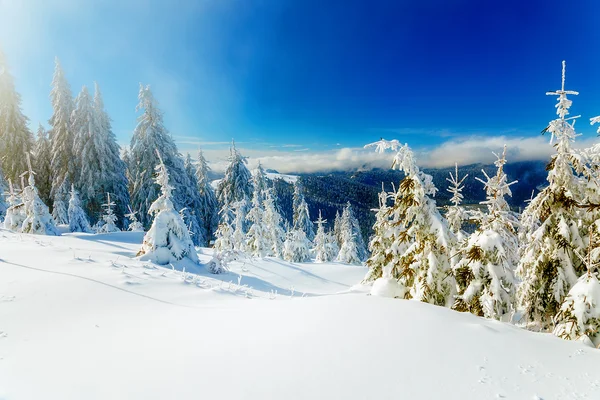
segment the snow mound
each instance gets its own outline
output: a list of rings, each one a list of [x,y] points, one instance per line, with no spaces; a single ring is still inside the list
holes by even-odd
[[[564,341],[552,335],[527,332],[517,327],[414,301],[405,301],[369,296],[351,287],[365,275],[367,268],[334,263],[291,263],[271,258],[233,261],[227,274],[213,275],[191,262],[180,271],[133,259],[142,239],[142,232],[124,232],[102,235],[70,234],[54,237],[11,233],[0,229],[0,398],[10,400],[196,399],[200,397],[226,399],[414,399],[464,400],[469,399],[600,399],[600,352],[579,341]],[[212,258],[212,249],[198,249],[201,263]]]
[[[393,298],[403,298],[405,294],[405,289],[395,278],[390,278],[382,277],[374,281],[370,294],[373,296]]]

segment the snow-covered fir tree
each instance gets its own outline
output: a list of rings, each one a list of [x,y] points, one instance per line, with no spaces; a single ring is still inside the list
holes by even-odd
[[[147,228],[151,222],[149,210],[153,202],[159,197],[159,186],[155,184],[151,172],[161,161],[153,149],[160,149],[162,162],[168,170],[170,184],[174,189],[171,200],[175,209],[180,210],[184,208],[195,209],[193,196],[198,195],[196,189],[186,173],[183,160],[171,136],[164,125],[162,112],[158,109],[158,105],[151,91],[149,86],[140,85],[138,110],[143,112],[138,118],[138,123],[134,131],[130,148],[130,167],[133,184],[131,195],[131,208],[138,210],[140,217],[140,222]],[[197,215],[190,215],[189,218],[197,218]],[[200,226],[200,222],[193,225]]]
[[[327,259],[331,261],[335,260],[337,256],[339,253],[339,247],[336,239],[334,234],[332,230],[330,230],[326,235],[326,241]]]
[[[130,231],[136,232],[140,232],[144,231],[142,224],[138,221],[137,216],[136,217],[137,212],[132,210],[130,206],[128,209],[129,212],[124,216],[129,220],[128,229]]]
[[[370,282],[382,277],[383,267],[389,264],[391,260],[390,253],[391,238],[393,230],[390,224],[390,209],[387,202],[391,195],[385,189],[382,183],[382,190],[379,195],[379,208],[374,210],[376,213],[376,221],[373,227],[374,233],[369,243],[369,249],[371,253],[370,257],[367,259],[366,264],[369,268],[369,270],[363,281]]]
[[[246,233],[245,229],[246,223],[247,207],[246,200],[244,199],[230,204],[231,209],[233,213],[234,218],[233,222],[234,226],[233,236],[232,238],[234,245],[234,250],[240,253],[246,252]]]
[[[210,242],[214,239],[214,234],[217,229],[219,220],[218,209],[219,211],[218,204],[215,193],[211,185],[209,174],[210,169],[206,160],[203,155],[202,151],[199,151],[197,160],[196,171],[196,179],[200,203],[198,211],[199,219],[203,225],[204,239],[203,246],[209,246]]]
[[[215,233],[216,240],[215,238],[214,248],[216,253],[225,253],[232,254],[235,250],[235,246],[233,241],[233,237],[234,229],[232,218],[233,213],[226,207],[221,208],[220,213],[221,216],[219,225],[217,230]]]
[[[23,114],[21,108],[21,95],[16,91],[13,78],[10,72],[3,52],[0,49],[0,160],[0,166],[6,178],[16,181],[22,172],[27,170],[26,155],[32,153],[34,146],[34,141],[33,136],[28,127],[28,119]]]
[[[68,224],[68,200],[69,198],[67,186],[68,184],[68,180],[64,180],[60,187],[56,190],[54,196],[52,214],[53,218],[57,224],[63,225]]]
[[[447,219],[450,230],[456,235],[458,241],[462,240],[465,236],[465,234],[462,230],[462,226],[464,222],[468,217],[466,210],[461,205],[464,198],[462,191],[464,187],[463,183],[468,176],[468,174],[459,179],[458,164],[455,164],[455,173],[449,172],[450,178],[445,179],[450,183],[450,187],[446,190],[453,195],[450,199],[451,205],[447,207],[446,219]]]
[[[268,188],[267,177],[263,167],[259,161],[257,168],[253,171],[252,175],[253,193],[253,198],[258,195],[257,201],[262,204],[264,200],[265,193]]]
[[[110,193],[106,193],[107,199],[106,203],[101,205],[104,210],[102,217],[103,224],[98,228],[98,233],[108,233],[121,232],[117,225],[117,217],[114,213],[114,209],[116,204],[113,200],[112,202]]]
[[[232,141],[229,158],[228,157],[229,164],[226,170],[223,178],[219,183],[216,194],[220,205],[224,206],[231,203],[244,200],[249,203],[252,193],[251,174],[246,166],[247,160],[239,152],[236,148],[234,142]]]
[[[154,217],[151,227],[144,237],[142,247],[138,254],[144,259],[149,259],[159,264],[166,264],[187,258],[194,262],[198,263],[198,257],[186,226],[179,213],[175,210],[172,198],[172,192],[174,189],[171,185],[167,168],[157,150],[157,156],[160,162],[156,167],[156,182],[159,186],[161,191],[160,195],[152,204],[148,211]]]
[[[348,202],[342,213],[340,231],[340,241],[341,243],[337,261],[350,264],[360,264],[367,259],[367,253],[360,229],[359,223],[354,214],[350,203]]]
[[[21,229],[23,222],[25,218],[24,205],[22,201],[21,196],[17,192],[14,187],[11,179],[8,179],[8,183],[9,189],[7,196],[8,207],[5,214],[4,219],[4,228],[12,231],[19,232]]]
[[[114,212],[117,218],[117,226],[123,226],[123,219],[129,204],[129,195],[127,187],[126,168],[125,164],[120,157],[120,148],[113,133],[110,120],[104,108],[104,104],[99,87],[95,82],[95,92],[93,101],[86,87],[84,87],[76,100],[76,108],[73,114],[72,122],[75,139],[75,150],[80,156],[80,165],[77,183],[81,190],[84,207],[89,218],[93,221],[97,221],[101,216],[105,193],[111,193],[112,198],[115,202]]]
[[[271,188],[266,191],[264,203],[264,221],[266,228],[266,236],[270,246],[268,255],[275,257],[282,257],[283,245],[285,238],[285,231],[282,225],[282,218],[278,210],[276,200],[277,202],[276,195],[273,188]]]
[[[292,229],[291,231],[287,232],[285,241],[283,247],[283,259],[290,262],[306,262],[310,260],[310,242],[306,236],[305,232],[301,229]]]
[[[526,233],[521,252],[521,258],[516,272],[522,283],[517,291],[518,303],[523,312],[524,321],[532,328],[545,330],[551,327],[553,317],[557,314],[564,299],[583,269],[583,264],[576,254],[585,251],[584,238],[580,230],[581,215],[577,206],[582,200],[582,186],[579,174],[584,170],[581,156],[571,146],[575,139],[574,120],[566,118],[572,103],[567,96],[578,92],[565,90],[565,63],[563,62],[562,86],[560,90],[546,94],[559,96],[556,106],[558,118],[551,121],[546,130],[551,133],[551,142],[556,141],[554,145],[556,152],[552,157],[548,167],[548,186],[536,195],[522,214],[522,220],[528,220],[532,231]]]
[[[260,178],[257,179],[255,174],[254,192],[252,199],[252,206],[246,217],[246,218],[249,223],[249,228],[246,237],[246,251],[252,256],[261,258],[266,256],[269,252],[270,247],[270,243],[268,239],[267,230],[264,219],[263,189],[261,189]]]
[[[319,210],[319,217],[315,222],[317,225],[317,231],[314,238],[312,251],[314,255],[316,263],[323,263],[328,262],[333,260],[331,249],[329,248],[331,245],[329,236],[325,229],[326,220],[322,218],[321,210]]]
[[[383,140],[367,146],[375,146],[378,153],[390,149],[397,151],[391,167],[405,172],[405,176],[393,198],[390,217],[393,230],[391,237],[390,261],[387,279],[398,279],[405,297],[440,305],[447,305],[451,302],[454,289],[454,283],[451,276],[449,249],[452,234],[449,229],[446,220],[442,218],[432,197],[436,194],[437,190],[433,183],[432,177],[420,171],[408,145],[403,146],[396,140],[389,141]]]
[[[38,125],[37,138],[35,145],[34,156],[34,169],[36,172],[36,185],[38,189],[40,197],[44,202],[46,204],[52,204],[50,195],[52,186],[52,175],[51,162],[52,158],[51,149],[51,145],[47,135],[46,131],[41,124]]]
[[[198,190],[198,185],[196,175],[196,168],[193,164],[190,154],[188,153],[185,158],[184,167],[190,186],[185,187],[186,193],[185,192],[186,206],[182,211],[193,241],[195,245],[199,245],[207,243],[209,233],[205,231],[205,227],[200,218],[201,201]]]
[[[294,185],[293,204],[293,230],[302,230],[309,241],[314,240],[314,225],[310,218],[308,207],[303,192],[302,184],[297,180]]]
[[[598,279],[598,267],[600,263],[600,221],[596,220],[590,227],[590,240],[587,255],[580,257],[586,268],[586,272],[582,275],[568,293],[554,319],[554,334],[564,339],[571,340],[581,340],[595,347],[600,346],[600,283]]]
[[[34,174],[29,156],[27,153],[28,175],[28,184],[23,190],[23,204],[25,216],[20,232],[27,233],[45,235],[58,235],[58,231],[51,215],[47,207],[40,198],[36,188]]]
[[[496,175],[489,177],[486,172],[482,170],[486,180],[476,178],[485,185],[486,199],[482,204],[486,205],[488,210],[486,214],[482,215],[479,228],[459,247],[459,256],[460,260],[453,268],[458,288],[458,292],[453,308],[459,311],[467,311],[479,316],[500,320],[507,320],[514,309],[516,283],[514,272],[518,259],[517,221],[511,212],[504,196],[512,196],[510,186],[517,181],[509,182],[503,168],[506,162],[506,145],[502,154],[495,163],[497,170]]]
[[[53,176],[51,194],[54,204],[58,201],[62,202],[66,215],[66,204],[68,200],[68,193],[71,183],[75,182],[74,177],[76,173],[74,159],[75,161],[75,155],[73,151],[74,143],[74,136],[71,124],[71,118],[74,107],[73,97],[69,86],[58,58],[55,58],[55,68],[52,83],[52,89],[50,95],[53,112],[49,122],[51,126],[50,138],[51,144],[51,166]],[[56,223],[65,223],[65,221],[57,220]]]
[[[337,246],[340,247],[341,245],[341,216],[338,209],[337,211],[336,209],[336,213],[333,226],[333,234],[335,238]]]
[[[69,226],[71,232],[85,232],[87,233],[91,232],[91,227],[84,211],[81,206],[81,202],[78,194],[75,188],[72,184],[71,190],[68,210]]]

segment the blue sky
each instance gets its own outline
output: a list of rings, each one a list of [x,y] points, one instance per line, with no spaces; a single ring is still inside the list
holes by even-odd
[[[317,153],[341,158],[340,149],[354,149],[382,137],[397,138],[427,153],[423,159],[436,166],[434,158],[460,151],[451,145],[457,144],[469,155],[497,146],[497,138],[522,147],[524,138],[539,140],[539,132],[554,115],[554,99],[543,94],[560,86],[560,60],[567,59],[567,86],[582,93],[574,101],[573,113],[583,115],[584,120],[600,113],[600,28],[600,4],[593,1],[565,2],[547,1],[371,1],[263,0],[148,1],[0,0],[0,46],[4,49],[23,100],[23,108],[34,124],[47,121],[51,113],[48,97],[55,55],[60,58],[74,92],[98,80],[119,141],[127,144],[135,125],[138,82],[150,83],[164,111],[166,123],[183,152],[201,146],[218,161],[225,143],[234,137],[252,158],[280,157],[272,166],[281,169],[286,159],[297,157],[299,162],[315,163]],[[588,141],[594,140],[594,130],[583,120],[578,126]],[[525,150],[514,158],[545,157]],[[465,150],[464,143],[480,143]]]

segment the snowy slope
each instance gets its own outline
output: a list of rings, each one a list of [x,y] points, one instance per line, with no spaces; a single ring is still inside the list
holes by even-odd
[[[131,260],[142,237],[139,233],[46,237],[0,233],[0,399],[190,399],[205,398],[238,399],[600,399],[600,351],[544,334],[531,333],[512,326],[416,302],[370,297],[359,287],[354,287],[366,269],[338,264],[293,264],[271,259],[236,263],[227,275],[207,276],[200,267],[193,270],[201,275],[191,275]],[[208,260],[208,249],[201,259]]]

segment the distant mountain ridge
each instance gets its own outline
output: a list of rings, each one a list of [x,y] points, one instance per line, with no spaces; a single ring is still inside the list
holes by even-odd
[[[367,171],[343,171],[326,173],[296,174],[280,174],[271,169],[269,174],[279,198],[279,206],[283,217],[291,223],[292,209],[293,182],[296,175],[304,188],[304,192],[311,216],[315,221],[320,209],[324,218],[328,220],[328,224],[332,224],[336,214],[349,200],[361,225],[361,230],[366,241],[370,235],[375,218],[372,210],[378,206],[378,196],[383,184],[387,191],[393,191],[405,174],[394,170],[375,169]],[[524,161],[505,164],[504,168],[510,182],[514,180],[519,181],[511,186],[512,196],[506,200],[517,212],[525,206],[533,191],[538,192],[546,183],[546,161]],[[495,174],[496,167],[492,164],[473,164],[459,167],[460,177],[468,174],[463,191],[465,205],[477,204],[486,199],[482,183],[474,178],[485,179],[482,169],[489,175]],[[433,177],[433,181],[438,190],[435,198],[439,207],[448,205],[451,194],[447,191],[449,172],[454,173],[454,167],[446,168],[424,168],[423,171]],[[214,179],[222,178],[215,174]]]

